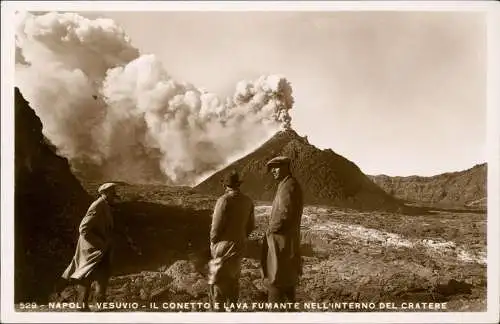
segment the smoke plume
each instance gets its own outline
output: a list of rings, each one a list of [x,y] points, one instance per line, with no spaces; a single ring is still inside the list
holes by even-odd
[[[288,112],[293,105],[292,88],[284,77],[272,75],[259,77],[256,81],[239,81],[232,97],[221,100],[217,95],[199,89],[192,85],[172,79],[159,60],[153,55],[141,55],[121,28],[110,19],[88,19],[73,13],[49,13],[42,15],[24,14],[17,15],[16,36],[17,53],[16,83],[44,124],[44,134],[72,164],[77,171],[104,178],[143,183],[152,182],[182,185],[193,185],[202,177],[228,164],[231,160],[252,149],[282,127],[290,127],[291,119]]]

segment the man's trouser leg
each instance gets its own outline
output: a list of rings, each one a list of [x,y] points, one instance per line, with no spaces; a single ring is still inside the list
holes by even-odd
[[[97,266],[91,276],[93,281],[97,282],[96,283],[95,302],[106,302],[106,296],[108,285],[109,280],[111,272],[110,255],[108,251],[101,262]]]
[[[229,302],[236,304],[238,302],[239,298],[239,278],[234,278],[229,281],[228,282],[228,298]]]
[[[92,281],[88,278],[85,278],[80,280],[77,284],[78,294],[78,302],[83,308],[83,310],[89,310],[89,306],[88,303],[91,289],[91,285]]]
[[[95,278],[96,286],[96,294],[95,292],[97,302],[105,302],[106,300],[106,296],[109,279],[109,275],[106,273],[102,273],[104,274],[100,274]]]
[[[239,297],[239,279],[227,279],[223,282],[210,285],[210,299],[212,306],[215,302],[219,304],[219,309],[215,309],[213,305],[211,310],[221,311],[225,311],[224,304],[229,307],[229,303],[237,304]]]
[[[276,303],[277,302],[281,302],[283,298],[282,295],[282,291],[277,287],[273,285],[270,285],[266,288],[268,288],[268,302]]]
[[[285,291],[285,295],[287,302],[295,303],[295,286],[288,286],[290,287],[286,287]]]
[[[222,312],[224,311],[224,307],[225,297],[223,291],[223,290],[219,284],[210,284],[209,289],[209,294],[210,302],[212,307],[212,311]],[[215,308],[215,303],[218,303],[218,308]]]
[[[272,285],[268,285],[268,302],[277,303],[289,302],[294,303],[295,301],[295,286],[290,286],[280,287]]]

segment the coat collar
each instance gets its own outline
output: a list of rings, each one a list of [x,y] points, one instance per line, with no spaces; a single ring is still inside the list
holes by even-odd
[[[102,195],[97,199],[100,200],[102,203],[103,201],[106,205],[110,206],[110,204],[108,200]]]
[[[280,181],[279,186],[280,186],[290,179],[292,177],[291,174],[288,174],[285,178]]]
[[[226,187],[225,192],[226,193],[237,193],[241,191],[239,189],[229,188],[231,187]]]

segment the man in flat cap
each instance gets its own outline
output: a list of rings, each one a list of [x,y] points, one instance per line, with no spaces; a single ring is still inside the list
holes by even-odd
[[[111,258],[114,224],[110,207],[116,199],[116,183],[105,183],[98,188],[99,197],[91,204],[81,222],[79,228],[79,238],[74,256],[70,264],[64,272],[62,278],[72,281],[76,281],[79,287],[79,298],[78,302],[83,304],[84,310],[88,310],[88,301],[92,282],[96,281],[96,300],[99,302],[105,301],[108,282],[111,270]]]
[[[269,302],[295,302],[295,287],[302,272],[302,265],[300,251],[300,226],[303,209],[303,200],[301,187],[297,180],[292,176],[290,168],[290,158],[283,156],[279,156],[274,158],[267,163],[267,169],[279,183],[272,206],[269,222],[263,244],[262,257],[262,272],[267,285]]]
[[[233,171],[223,177],[222,183],[225,188],[225,192],[217,201],[213,213],[210,234],[210,249],[212,258],[209,262],[209,274],[208,279],[210,287],[209,293],[211,302],[223,305],[223,303],[237,303],[239,296],[239,280],[241,269],[241,261],[245,248],[247,238],[254,228],[255,224],[254,213],[254,205],[251,199],[240,191],[241,182],[237,173]]]

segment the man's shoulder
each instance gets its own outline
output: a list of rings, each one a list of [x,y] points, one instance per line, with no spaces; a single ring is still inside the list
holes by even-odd
[[[101,197],[100,197],[93,201],[89,208],[89,210],[93,210],[107,206],[107,204],[106,200]]]
[[[248,195],[244,193],[240,193],[241,197],[241,199],[247,202],[248,203],[253,205],[253,199],[248,196]]]
[[[296,188],[298,189],[301,187],[300,184],[297,179],[293,176],[289,176],[283,183],[283,187],[288,189],[292,189]]]
[[[244,193],[240,191],[229,191],[231,192],[227,192],[221,196],[220,196],[218,200],[221,202],[230,201],[244,201],[249,203],[253,203],[253,201],[249,196]]]
[[[230,192],[226,192],[224,193],[220,196],[219,197],[217,200],[220,201],[224,201],[228,199],[231,195],[231,193]]]
[[[230,199],[230,194],[226,192],[220,196],[218,197],[216,202],[216,206],[221,206],[226,204]]]

